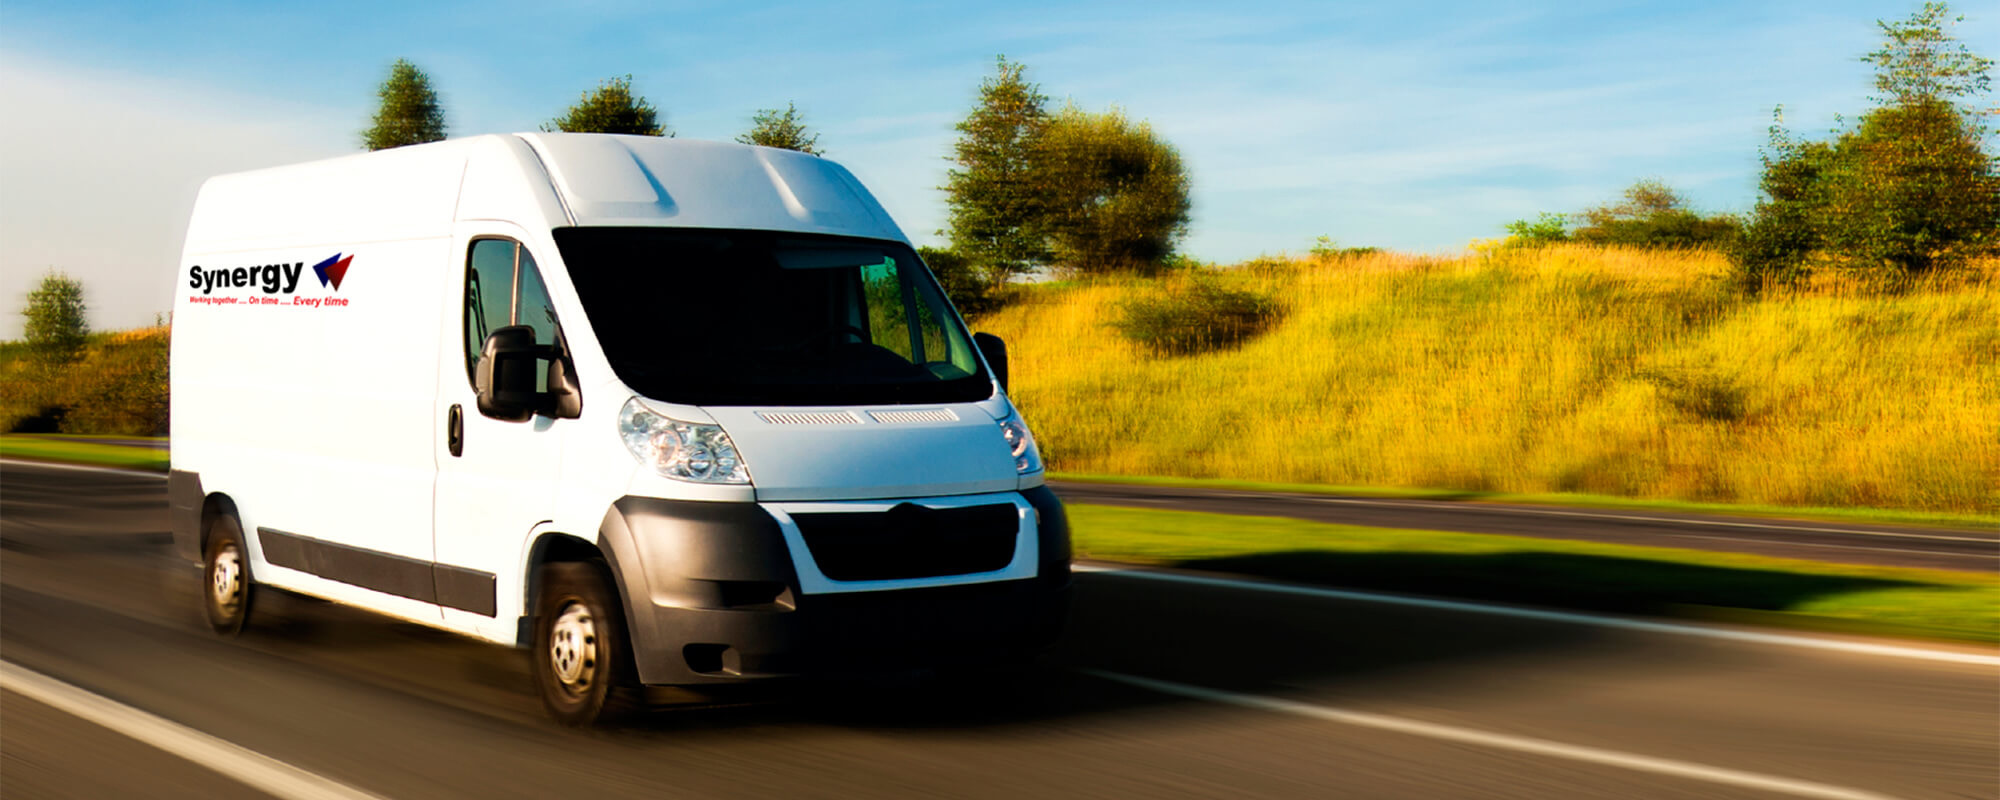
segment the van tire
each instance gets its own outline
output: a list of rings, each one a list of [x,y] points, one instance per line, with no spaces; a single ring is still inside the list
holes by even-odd
[[[250,564],[239,522],[230,514],[217,514],[209,521],[204,552],[202,591],[206,620],[216,633],[225,636],[237,636],[247,624],[255,594]]]
[[[553,718],[564,725],[587,726],[611,722],[639,708],[641,697],[620,606],[603,561],[555,562],[541,567],[531,656],[534,680],[545,707]]]

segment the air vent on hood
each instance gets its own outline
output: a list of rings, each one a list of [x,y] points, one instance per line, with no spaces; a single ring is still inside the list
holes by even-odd
[[[785,425],[848,425],[861,424],[862,420],[850,412],[758,412],[758,416],[767,423]]]
[[[890,424],[958,421],[959,417],[951,409],[931,409],[899,410],[887,411],[870,411],[869,416],[877,422]]]

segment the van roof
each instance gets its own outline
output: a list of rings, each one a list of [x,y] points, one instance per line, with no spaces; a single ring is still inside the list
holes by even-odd
[[[900,240],[904,238],[886,212],[846,169],[828,160],[795,151],[730,143],[629,135],[520,133],[541,157],[575,226],[669,225],[679,227],[734,228],[842,233]]]
[[[832,161],[793,151],[731,143],[626,135],[551,133],[482,135],[221,176],[205,183],[188,231],[188,251],[243,249],[257,245],[310,240],[421,238],[448,235],[452,220],[498,219],[529,227],[620,226],[719,228],[808,232],[908,241],[883,208],[847,170]]]

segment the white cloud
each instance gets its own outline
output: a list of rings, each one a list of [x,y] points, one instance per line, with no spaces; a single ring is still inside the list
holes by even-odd
[[[11,110],[0,123],[0,316],[0,338],[18,338],[25,295],[51,267],[83,282],[93,329],[112,330],[145,325],[168,307],[186,221],[201,182],[212,175],[336,155],[353,150],[364,109],[332,109],[236,95],[140,76],[95,72],[70,65],[0,54],[0,106]]]

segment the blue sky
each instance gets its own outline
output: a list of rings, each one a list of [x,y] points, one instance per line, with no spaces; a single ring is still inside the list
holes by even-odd
[[[1758,148],[1779,102],[1792,129],[1814,134],[1866,109],[1870,70],[1856,58],[1878,43],[1874,20],[1907,17],[1917,2],[1633,2],[1549,5],[1462,2],[1340,3],[667,3],[663,2],[290,4],[12,0],[0,16],[0,205],[0,336],[18,336],[20,296],[48,266],[82,277],[103,329],[141,325],[167,306],[182,226],[200,180],[212,174],[353,152],[389,62],[407,56],[432,75],[454,135],[532,130],[604,78],[628,74],[682,137],[727,139],[743,131],[755,110],[795,101],[833,158],[855,170],[919,243],[943,224],[944,157],[996,53],[1021,61],[1050,98],[1096,110],[1117,105],[1179,147],[1194,179],[1195,220],[1186,251],[1218,262],[1308,248],[1316,236],[1407,251],[1448,252],[1540,211],[1570,211],[1611,198],[1637,178],[1662,178],[1709,211],[1746,211],[1754,201]],[[2000,56],[2000,9],[1962,2],[1958,36],[1986,56]]]

